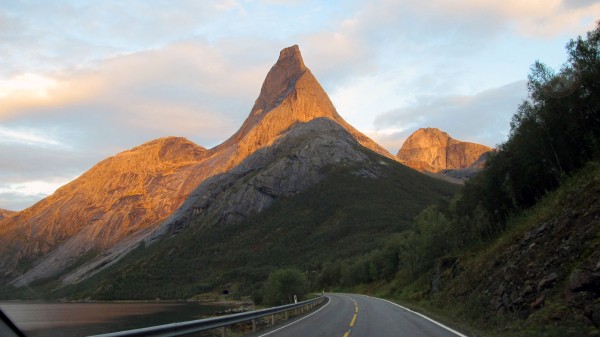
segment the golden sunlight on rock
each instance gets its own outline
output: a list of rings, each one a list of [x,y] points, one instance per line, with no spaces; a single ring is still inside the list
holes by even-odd
[[[217,147],[207,150],[183,138],[170,137],[154,140],[104,160],[72,182],[57,190],[54,194],[11,218],[3,220],[0,229],[0,243],[12,242],[13,254],[3,254],[9,257],[0,263],[18,277],[18,266],[36,260],[35,265],[12,283],[22,286],[38,278],[47,277],[66,267],[78,257],[91,250],[100,251],[117,246],[116,258],[132,248],[165,219],[180,207],[193,190],[205,180],[220,173],[227,173],[255,152],[271,145],[296,125],[320,118],[327,118],[338,124],[362,145],[386,157],[396,159],[391,154],[343,120],[321,86],[303,62],[298,45],[281,50],[279,58],[267,75],[258,98],[247,119],[234,135]]]
[[[405,141],[397,156],[401,162],[417,170],[437,173],[447,170],[457,170],[466,169],[477,163],[480,158],[486,153],[492,151],[492,149],[484,145],[456,140],[450,137],[447,133],[435,128],[424,128],[416,131]]]

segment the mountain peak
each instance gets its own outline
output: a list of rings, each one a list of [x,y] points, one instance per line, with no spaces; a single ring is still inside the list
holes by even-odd
[[[446,146],[451,138],[448,133],[447,133],[437,128],[426,127],[428,128],[421,128],[414,132],[404,143],[403,148],[411,148],[420,147],[422,142],[426,139],[428,143],[435,142],[439,146]]]
[[[305,123],[316,118],[328,118],[336,122],[350,132],[360,144],[387,157],[394,158],[389,153],[350,125],[338,114],[327,94],[309,69],[304,64],[298,45],[294,45],[281,50],[277,61],[269,71],[263,83],[260,93],[248,117],[238,131],[224,143],[212,149],[210,153],[219,153],[228,150],[237,151],[237,157],[233,156],[228,151],[227,156],[230,160],[228,167],[231,167],[256,150],[270,145],[288,129],[298,123]]]
[[[479,144],[457,140],[449,136],[448,133],[436,128],[421,128],[409,136],[404,143],[397,156],[401,162],[420,171],[427,171],[437,173],[447,170],[455,170],[466,169],[475,163],[487,152],[492,151],[489,147]]]
[[[295,45],[285,48],[280,51],[280,55],[277,64],[280,64],[282,66],[296,66],[300,68],[305,68],[299,47],[296,43]]]
[[[296,82],[308,69],[304,64],[298,45],[293,46],[282,49],[276,63],[269,71],[261,88],[260,94],[256,101],[251,113],[252,116],[259,115],[272,109],[281,101],[294,86]]]

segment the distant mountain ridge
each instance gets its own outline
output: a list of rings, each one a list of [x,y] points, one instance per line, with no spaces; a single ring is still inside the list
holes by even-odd
[[[397,154],[399,161],[404,164],[422,172],[441,173],[458,178],[466,177],[482,168],[485,162],[486,157],[493,149],[484,145],[456,140],[451,137],[446,133],[436,128],[421,128],[408,137]]]
[[[117,261],[151,233],[155,236],[164,232],[157,227],[181,206],[193,190],[209,178],[226,174],[256,152],[272,145],[299,125],[321,118],[329,119],[342,128],[363,146],[387,158],[395,158],[370,139],[356,130],[341,118],[323,89],[303,62],[298,45],[281,50],[278,61],[269,72],[248,118],[234,135],[217,147],[208,150],[183,138],[171,137],[154,140],[104,160],[75,180],[33,206],[0,223],[0,269],[4,278],[17,286],[23,286],[37,279],[53,277],[83,258],[87,261],[62,279],[67,282],[75,282],[87,277]],[[295,193],[315,179],[307,178],[305,183],[299,178],[289,189]],[[245,212],[257,212],[266,207],[276,198],[272,196],[265,199],[261,207],[250,208]],[[266,196],[272,186],[257,188]],[[305,132],[315,133],[314,127]],[[321,122],[321,127],[331,128]]]

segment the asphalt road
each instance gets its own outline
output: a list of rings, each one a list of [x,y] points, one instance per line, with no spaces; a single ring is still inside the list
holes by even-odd
[[[280,336],[293,337],[316,337],[320,336],[327,337],[381,337],[394,336],[413,337],[467,337],[419,314],[382,299],[362,295],[346,294],[326,294],[330,301],[317,311],[294,321],[283,323],[270,329],[259,332],[255,336],[276,337]]]

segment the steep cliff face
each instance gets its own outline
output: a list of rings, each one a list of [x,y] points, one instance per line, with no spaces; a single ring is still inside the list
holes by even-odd
[[[474,143],[456,140],[450,137],[447,133],[435,128],[423,128],[414,132],[405,142],[397,155],[398,159],[403,163],[420,171],[425,171],[435,173],[441,173],[447,170],[457,170],[474,169],[482,166],[482,156],[493,150],[486,146]]]
[[[162,233],[158,225],[181,206],[191,192],[203,182],[212,177],[226,175],[254,153],[270,147],[298,126],[316,119],[325,118],[340,127],[361,145],[389,158],[395,157],[352,127],[341,118],[321,86],[303,62],[298,46],[292,46],[281,51],[278,61],[268,73],[258,98],[247,119],[234,135],[217,147],[207,150],[181,138],[164,138],[147,143],[103,161],[74,181],[59,189],[56,193],[14,217],[4,220],[0,230],[0,267],[3,274],[19,287],[36,279],[50,277],[84,257],[89,260],[65,278],[64,282],[75,282],[89,276],[116,261],[151,233]],[[245,212],[257,212],[271,204],[265,194],[248,194],[230,200],[239,200],[231,206],[238,209],[219,208],[224,213],[244,216]],[[300,171],[297,178],[285,180],[262,179],[261,191],[285,190],[298,190],[316,180],[310,177],[304,178]],[[249,205],[241,201],[257,197],[261,206]],[[218,184],[211,188],[218,190],[223,187]],[[248,210],[240,210],[243,205],[248,206]],[[217,215],[229,219],[229,215]]]

